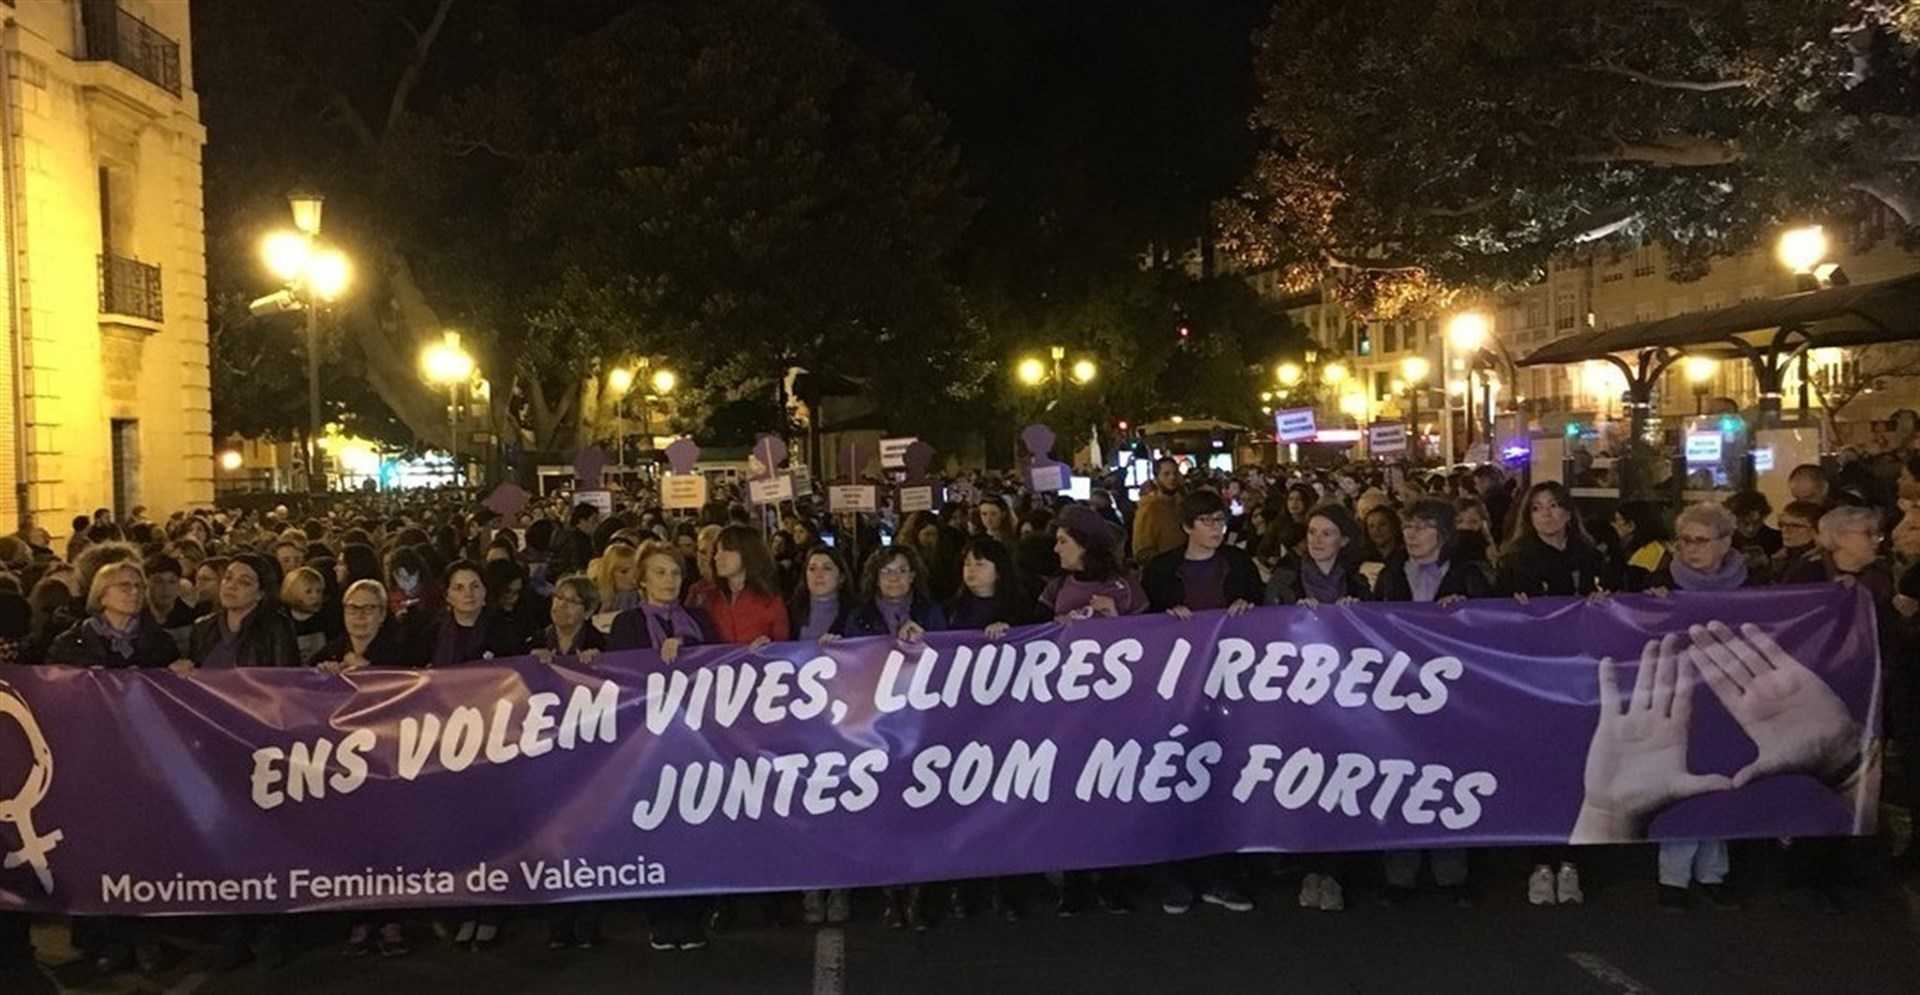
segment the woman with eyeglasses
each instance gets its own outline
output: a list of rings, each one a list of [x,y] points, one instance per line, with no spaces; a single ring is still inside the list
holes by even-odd
[[[600,608],[599,589],[594,580],[583,574],[574,574],[560,579],[555,585],[549,605],[550,624],[536,637],[532,653],[543,662],[551,664],[556,657],[576,657],[580,663],[590,663],[608,647],[608,637],[591,624],[591,618]]]
[[[99,667],[173,667],[180,670],[190,669],[191,663],[181,659],[172,639],[146,609],[147,583],[141,566],[131,561],[124,561],[96,571],[86,601],[87,617],[69,627],[50,643],[44,662],[51,665]]]
[[[404,667],[412,664],[397,626],[387,624],[388,593],[378,580],[365,579],[353,582],[343,596],[344,632],[320,650],[316,658],[317,668],[330,673],[345,673],[367,667]]]

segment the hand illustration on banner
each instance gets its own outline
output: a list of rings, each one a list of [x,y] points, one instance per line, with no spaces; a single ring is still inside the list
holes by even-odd
[[[0,802],[0,822],[12,824],[20,841],[20,849],[6,853],[3,867],[10,869],[25,865],[31,866],[45,891],[51,896],[55,889],[47,856],[65,836],[59,829],[41,833],[33,823],[32,810],[42,802],[51,783],[53,766],[50,749],[33,713],[24,699],[10,686],[0,681],[0,712],[17,724],[27,739],[33,758],[33,765],[16,796]]]
[[[1690,627],[1691,646],[1683,647],[1680,635],[1670,633],[1645,644],[1630,697],[1623,700],[1613,659],[1602,658],[1598,670],[1601,715],[1589,748],[1584,775],[1585,797],[1569,841],[1576,844],[1628,842],[1645,839],[1653,819],[1670,805],[1700,795],[1734,789],[1773,774],[1805,773],[1838,790],[1862,773],[1868,761],[1861,726],[1830,687],[1756,626],[1744,623],[1739,634],[1716,621]],[[1692,773],[1687,758],[1694,692],[1702,678],[1758,749],[1758,757],[1734,775]]]

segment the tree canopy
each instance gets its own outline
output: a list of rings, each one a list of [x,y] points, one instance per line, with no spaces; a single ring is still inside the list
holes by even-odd
[[[1278,3],[1257,40],[1258,105],[1253,119],[1264,145],[1240,190],[1216,208],[1223,245],[1247,265],[1276,268],[1293,286],[1327,285],[1360,311],[1383,317],[1425,305],[1454,287],[1522,282],[1539,275],[1551,255],[1587,239],[1656,240],[1671,246],[1675,277],[1699,276],[1713,257],[1745,250],[1779,226],[1814,218],[1843,218],[1877,202],[1905,221],[1909,237],[1920,222],[1920,46],[1920,4],[1825,0],[1442,0],[1414,6],[1389,0],[1355,0],[1339,4]]]

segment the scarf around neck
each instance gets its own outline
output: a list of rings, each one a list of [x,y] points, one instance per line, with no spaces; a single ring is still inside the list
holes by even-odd
[[[1714,572],[1701,572],[1690,567],[1677,557],[1672,560],[1669,568],[1677,588],[1688,591],[1724,591],[1740,589],[1749,577],[1745,557],[1730,551],[1723,559],[1719,567]]]

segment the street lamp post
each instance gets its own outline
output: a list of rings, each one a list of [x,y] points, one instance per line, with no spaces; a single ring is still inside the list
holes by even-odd
[[[1684,373],[1692,388],[1696,401],[1696,416],[1704,415],[1704,403],[1710,388],[1710,382],[1717,373],[1718,362],[1710,357],[1702,356],[1689,356],[1684,361]]]
[[[296,232],[280,231],[269,235],[262,245],[267,268],[284,283],[283,291],[254,301],[250,309],[256,316],[293,309],[304,310],[307,345],[308,429],[303,446],[308,475],[307,486],[310,494],[326,491],[326,474],[319,464],[318,440],[322,431],[319,391],[319,306],[336,300],[344,291],[350,278],[350,266],[345,256],[337,250],[319,245],[324,198],[316,193],[298,189],[287,194]]]
[[[428,382],[447,388],[449,400],[449,454],[453,464],[456,483],[464,476],[464,469],[461,463],[459,433],[460,388],[471,379],[474,372],[474,360],[461,346],[459,333],[449,330],[444,333],[441,341],[423,350],[421,360],[422,370]]]
[[[643,432],[651,436],[651,403],[671,394],[677,386],[677,375],[671,370],[663,367],[653,368],[651,358],[642,357],[635,363],[638,373],[652,371],[647,381],[651,391],[641,394]],[[615,407],[618,436],[618,465],[625,466],[624,446],[626,433],[625,406],[637,375],[636,370],[619,367],[610,371],[608,377],[609,390],[616,395]]]
[[[1463,392],[1467,407],[1468,443],[1473,439],[1472,376],[1476,370],[1480,373],[1482,394],[1481,428],[1489,462],[1498,457],[1494,451],[1494,412],[1493,395],[1496,385],[1494,374],[1497,366],[1503,366],[1511,378],[1515,370],[1515,364],[1505,348],[1493,334],[1488,318],[1475,312],[1464,312],[1455,316],[1449,324],[1447,340],[1454,354],[1466,357],[1466,388]]]
[[[1422,457],[1423,437],[1419,421],[1419,399],[1425,381],[1430,373],[1430,365],[1427,359],[1421,356],[1409,356],[1402,360],[1401,371],[1409,399],[1410,428],[1413,435],[1412,448],[1413,459],[1417,462]]]

